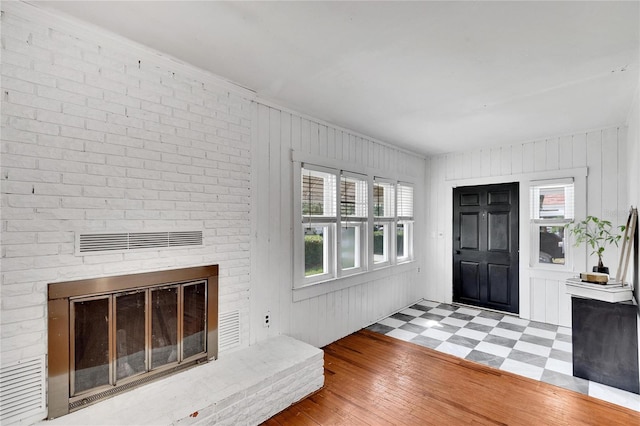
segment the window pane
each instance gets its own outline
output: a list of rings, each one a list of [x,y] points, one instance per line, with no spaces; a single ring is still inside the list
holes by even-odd
[[[397,238],[397,258],[401,258],[405,257],[405,241],[406,243],[405,236],[405,228],[404,224],[398,223],[396,232]]]
[[[412,186],[402,184],[398,184],[398,194],[397,198],[398,206],[398,217],[413,218],[413,201],[414,191]]]
[[[340,192],[340,203],[341,215],[344,217],[367,217],[367,183],[365,180],[354,177],[342,175],[341,177]]]
[[[117,379],[125,378],[145,371],[145,292],[139,292],[137,293],[116,296],[116,375]]]
[[[395,204],[394,185],[390,183],[382,182],[374,182],[373,190],[374,216],[379,217],[393,217]]]
[[[184,287],[184,306],[183,329],[183,347],[184,359],[205,351],[206,313],[206,288],[204,282],[192,285],[188,285]]]
[[[531,189],[531,219],[574,219],[574,183],[565,183],[551,184],[533,186]]]
[[[360,242],[360,225],[351,225],[343,224],[341,227],[341,261],[342,269],[356,268],[360,266]]]
[[[177,297],[178,293],[177,288],[173,288],[161,289],[152,291],[152,325],[152,368],[156,368],[169,363],[177,362]]]
[[[305,276],[311,276],[326,273],[327,255],[327,227],[323,226],[310,226],[304,228],[305,258]]]
[[[379,263],[388,261],[389,231],[388,233],[389,225],[387,224],[375,224],[374,227],[373,237],[374,241],[374,263]]]
[[[74,382],[75,394],[103,385],[109,384],[109,298],[104,298],[96,300],[73,302],[74,316],[74,343],[75,347],[74,358],[75,367]]]
[[[539,233],[539,262],[542,263],[558,264],[565,265],[565,253],[564,249],[565,239],[565,226],[541,226]]]
[[[306,216],[327,216],[332,217],[336,215],[336,176],[332,174],[302,168],[302,214]]]

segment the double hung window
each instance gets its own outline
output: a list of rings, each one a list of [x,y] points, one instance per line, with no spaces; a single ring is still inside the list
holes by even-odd
[[[398,183],[397,188],[397,212],[396,235],[396,257],[398,263],[413,259],[413,234],[414,212],[413,200],[414,198],[414,188],[410,184]]]
[[[533,266],[542,265],[568,266],[568,251],[570,247],[567,237],[566,225],[574,219],[574,184],[573,179],[560,179],[558,180],[533,182],[530,188],[532,256],[531,262]]]
[[[412,185],[378,177],[304,163],[300,163],[299,209],[302,221],[301,226],[296,228],[295,256],[296,284],[306,285],[367,271],[376,268],[413,260],[413,232],[414,216],[413,207],[414,189]]]

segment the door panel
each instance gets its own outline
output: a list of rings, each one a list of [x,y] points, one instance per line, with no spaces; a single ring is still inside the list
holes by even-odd
[[[461,284],[462,294],[464,298],[472,300],[479,300],[480,296],[479,267],[479,263],[469,262],[464,262],[460,262],[460,274],[462,283]]]
[[[518,313],[519,303],[518,264],[518,232],[519,212],[518,183],[454,188],[453,274],[453,302],[465,303],[514,313]]]
[[[461,229],[463,229],[463,233],[461,234],[460,247],[465,249],[476,250],[479,248],[479,213],[471,213],[469,214],[461,214]]]

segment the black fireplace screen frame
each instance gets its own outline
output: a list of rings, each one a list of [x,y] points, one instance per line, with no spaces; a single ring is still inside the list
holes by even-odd
[[[218,265],[203,266],[82,280],[48,284],[48,419],[59,417],[84,406],[153,380],[211,359],[216,359],[218,354]],[[206,347],[204,353],[187,359],[175,366],[145,373],[138,379],[123,386],[114,386],[102,392],[95,392],[86,398],[73,398],[71,394],[72,354],[72,304],[74,299],[121,292],[147,289],[151,287],[189,283],[194,281],[205,281],[207,297],[206,326]]]

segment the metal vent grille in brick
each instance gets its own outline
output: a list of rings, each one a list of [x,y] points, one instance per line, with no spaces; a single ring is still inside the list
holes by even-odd
[[[46,410],[45,387],[45,361],[44,356],[40,357],[23,360],[15,364],[0,367],[0,424],[7,424],[19,421],[28,417],[42,413]]]
[[[219,349],[220,351],[234,347],[240,344],[240,314],[238,310],[219,314]]]
[[[121,233],[93,233],[77,234],[76,243],[76,255],[145,249],[196,246],[203,246],[203,235],[202,231],[174,231],[172,232],[143,232]]]

